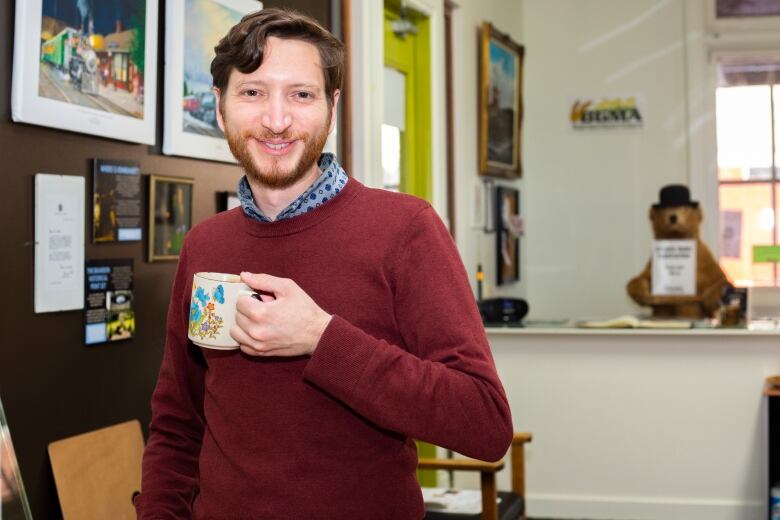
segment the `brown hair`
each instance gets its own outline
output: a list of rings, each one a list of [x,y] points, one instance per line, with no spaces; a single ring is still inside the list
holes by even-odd
[[[293,39],[308,42],[317,47],[324,73],[325,92],[329,107],[332,106],[335,91],[341,88],[344,64],[344,45],[337,38],[311,17],[292,10],[269,8],[245,15],[240,22],[231,28],[227,35],[223,37],[215,47],[216,55],[211,64],[211,73],[213,77],[213,85],[221,91],[225,90],[230,75],[234,68],[245,74],[255,71],[262,63],[267,38],[272,36],[284,39]]]

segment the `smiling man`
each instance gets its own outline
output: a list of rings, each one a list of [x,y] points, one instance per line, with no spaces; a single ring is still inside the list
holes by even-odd
[[[511,418],[462,262],[448,232],[429,204],[415,197],[368,188],[346,174],[333,155],[321,152],[334,125],[344,60],[343,45],[312,19],[293,12],[270,9],[248,15],[219,42],[212,67],[221,127],[246,175],[238,184],[242,207],[218,214],[195,227],[185,239],[171,296],[164,358],[152,402],[150,434],[143,462],[142,492],[135,501],[139,519],[363,519],[418,520],[425,516],[416,476],[416,438],[485,460],[495,460],[504,455],[512,436]],[[232,334],[241,349],[228,352],[197,347],[186,339],[193,274],[203,271],[238,273],[263,299],[240,298]]]

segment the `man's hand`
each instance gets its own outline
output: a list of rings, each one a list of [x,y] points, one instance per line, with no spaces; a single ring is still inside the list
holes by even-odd
[[[248,296],[239,297],[237,304],[236,324],[231,329],[230,334],[240,345],[240,349],[246,354],[254,356],[289,356],[312,355],[331,317],[315,303],[313,299],[292,280],[267,275],[241,272],[242,281],[255,290],[274,295],[261,294],[262,302]]]

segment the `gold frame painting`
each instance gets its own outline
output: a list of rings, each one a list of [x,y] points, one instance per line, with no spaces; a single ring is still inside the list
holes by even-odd
[[[194,179],[149,175],[148,262],[178,260],[185,234],[192,228],[192,214]]]
[[[497,176],[508,178],[518,178],[522,176],[521,132],[523,113],[522,91],[524,47],[511,40],[509,36],[498,31],[488,22],[484,22],[481,27],[480,42],[479,91],[479,167],[481,175]]]

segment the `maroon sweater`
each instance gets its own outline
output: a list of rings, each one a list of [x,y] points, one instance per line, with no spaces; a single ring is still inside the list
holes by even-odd
[[[238,208],[207,219],[187,234],[171,296],[164,357],[153,396],[150,434],[143,460],[142,494],[135,500],[140,519],[382,519],[417,520],[425,515],[415,471],[417,459],[413,438],[425,441],[480,459],[497,460],[505,454],[512,436],[512,420],[462,262],[448,232],[432,208],[419,198],[367,188],[352,178],[338,197],[304,215],[271,223],[254,222]],[[187,340],[187,323],[193,273],[201,271],[236,273],[246,271],[291,278],[333,317],[312,356],[256,358],[234,351],[200,349]]]

